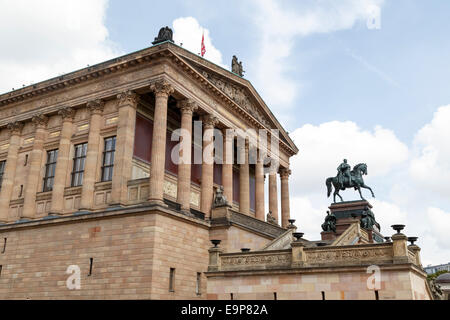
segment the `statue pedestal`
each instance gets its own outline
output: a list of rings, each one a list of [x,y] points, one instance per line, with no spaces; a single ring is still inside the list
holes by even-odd
[[[356,220],[361,220],[362,215],[366,206],[370,209],[374,208],[368,201],[364,200],[358,200],[356,201],[350,201],[334,203],[329,206],[330,212],[336,216],[336,231],[335,236],[338,237],[350,227],[351,223]],[[373,225],[373,230],[369,232],[374,242],[384,242],[383,237],[377,227]],[[327,240],[324,239],[322,234],[322,240]]]
[[[337,237],[336,233],[335,233],[331,231],[324,231],[322,232],[321,233],[321,237],[322,241],[334,241]]]
[[[231,218],[231,214],[230,209],[232,208],[231,205],[222,205],[224,206],[219,206],[212,209],[211,214],[211,219],[224,219],[224,218],[228,220]]]

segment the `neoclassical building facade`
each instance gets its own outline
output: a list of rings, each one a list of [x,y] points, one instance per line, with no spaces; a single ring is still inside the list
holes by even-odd
[[[307,241],[297,231],[290,214],[289,192],[290,160],[299,150],[248,80],[178,46],[169,41],[155,41],[151,47],[17,90],[0,95],[0,299],[432,299],[420,261],[420,248],[413,243],[408,246],[406,235],[397,233],[391,241],[375,242],[373,231],[361,229],[358,219],[349,218],[342,222],[338,233],[327,233],[321,241]],[[382,273],[377,285],[368,287],[368,269],[376,265]],[[159,34],[171,35],[169,28],[163,28]]]
[[[124,268],[138,269],[140,261],[131,259],[136,266],[129,266],[118,251],[119,260],[96,257],[95,252],[102,250],[89,241],[82,245],[84,238],[106,242],[102,248],[107,252],[114,252],[114,238],[130,237],[132,242],[122,241],[119,246],[132,246],[130,254],[136,254],[146,261],[148,271],[135,271],[135,277],[148,278],[157,277],[159,250],[163,261],[175,251],[174,265],[190,259],[199,269],[187,275],[167,262],[167,270],[177,269],[177,281],[191,279],[190,288],[206,286],[203,273],[207,269],[209,238],[218,237],[235,249],[257,246],[278,236],[288,224],[290,216],[289,199],[289,158],[299,151],[248,80],[224,69],[166,40],[149,48],[7,93],[0,96],[0,235],[6,248],[0,257],[2,268],[1,281],[22,279],[20,286],[37,285],[45,291],[21,293],[12,286],[7,290],[0,286],[0,297],[32,298],[55,290],[41,285],[46,281],[45,272],[38,277],[29,275],[53,264],[62,271],[69,265],[89,264],[88,270],[94,269],[90,282],[103,271]],[[184,143],[183,156],[192,159],[219,138],[205,134],[210,129],[238,129],[245,133],[250,129],[267,131],[269,144],[258,146],[258,137],[250,135],[243,137],[223,135],[223,159],[231,152],[233,161],[195,161],[176,164],[172,155],[179,141],[171,141],[175,131],[180,128],[191,134],[200,125],[200,140],[193,137]],[[127,288],[135,293],[135,297],[202,297],[191,290],[189,295],[176,290],[159,296],[157,286],[141,293],[135,285],[117,289],[101,289],[103,295],[119,298]],[[211,215],[215,192],[221,186],[235,218],[212,220]],[[267,159],[276,157],[272,145],[276,145],[277,169],[267,172]],[[249,150],[255,145],[258,159],[252,163]],[[269,208],[276,223],[264,222]],[[77,251],[78,246],[86,246],[87,256]],[[60,286],[69,295],[78,294]],[[243,138],[246,143],[238,145],[237,138]],[[63,272],[59,281],[68,277]],[[171,239],[160,243],[166,235]],[[268,208],[264,205],[267,192]],[[63,254],[64,259],[52,259]],[[187,263],[186,269],[196,269]]]

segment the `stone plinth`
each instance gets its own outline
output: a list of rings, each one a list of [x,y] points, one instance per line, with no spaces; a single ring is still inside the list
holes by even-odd
[[[331,231],[324,231],[322,232],[321,233],[321,239],[324,241],[331,240],[335,240],[337,238],[337,234]]]
[[[371,210],[373,207],[368,201],[364,200],[358,200],[356,201],[348,201],[344,202],[334,203],[329,206],[330,212],[336,216],[336,231],[335,236],[337,237],[341,235],[351,224],[355,219],[360,220],[364,211],[364,209],[367,205]],[[383,236],[375,225],[373,230],[366,230],[370,233],[370,237],[376,242],[383,242]],[[323,240],[331,240],[329,239],[324,239],[323,237],[329,237],[329,235],[322,235],[322,239]]]

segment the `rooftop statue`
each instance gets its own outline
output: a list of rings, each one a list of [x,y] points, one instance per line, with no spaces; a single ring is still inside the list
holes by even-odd
[[[327,211],[327,216],[325,217],[325,221],[321,226],[324,232],[336,232],[336,216],[332,213],[329,212],[331,211]]]
[[[380,230],[380,225],[376,222],[374,214],[367,205],[366,207],[365,205],[364,212],[362,213],[362,217],[360,222],[360,226],[365,229],[372,230],[374,225]]]
[[[276,220],[272,214],[272,211],[269,211],[266,216],[266,222],[277,225],[277,221]]]
[[[242,77],[243,77],[243,73],[245,72],[243,69],[242,62],[239,62],[236,56],[234,54],[232,60],[232,64],[231,68],[232,72]]]
[[[343,202],[343,198],[339,195],[339,191],[348,188],[353,188],[358,191],[360,196],[363,201],[364,199],[361,193],[361,188],[369,189],[372,193],[372,197],[376,197],[375,196],[372,190],[369,186],[365,185],[363,180],[362,175],[367,175],[367,166],[365,163],[361,163],[354,166],[352,171],[350,166],[345,158],[342,163],[338,166],[337,170],[338,172],[336,177],[331,177],[326,179],[327,191],[327,196],[329,197],[332,190],[332,186],[334,187],[333,200],[336,204],[336,194]]]
[[[167,26],[160,29],[158,35],[152,43],[153,45],[164,42],[165,41],[169,41],[173,42],[173,33],[171,29]]]

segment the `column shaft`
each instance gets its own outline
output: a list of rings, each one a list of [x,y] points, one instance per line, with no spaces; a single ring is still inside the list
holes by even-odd
[[[8,124],[8,128],[11,133],[9,144],[8,153],[5,166],[3,177],[2,186],[0,194],[0,221],[5,223],[9,221],[9,207],[13,189],[14,185],[15,174],[17,165],[18,152],[20,147],[20,135],[23,125],[23,124],[19,122],[16,122]]]
[[[138,100],[138,96],[133,92],[127,91],[117,95],[118,103],[118,120],[116,142],[112,183],[111,199],[110,203],[113,204],[125,205],[128,200],[128,182],[131,178],[133,152],[134,144],[135,132],[136,112]]]
[[[64,108],[59,111],[59,113],[62,117],[62,127],[61,129],[59,146],[53,187],[52,194],[51,208],[50,213],[55,214],[62,214],[64,207],[64,192],[66,185],[66,179],[70,161],[70,155],[71,139],[73,131],[73,124],[74,110],[70,108]]]
[[[202,167],[201,190],[201,211],[205,214],[205,218],[209,218],[211,214],[211,210],[213,199],[214,192],[213,187],[214,159],[214,151],[213,142],[214,134],[213,130],[215,125],[217,124],[217,120],[215,117],[208,115],[203,118],[204,129],[203,142],[203,158]]]
[[[100,100],[97,100],[86,103],[91,114],[89,128],[87,152],[85,162],[85,167],[83,177],[83,181],[80,205],[80,209],[88,210],[92,209],[95,189],[95,184],[97,176],[98,164],[100,141],[100,131],[103,120],[102,111],[103,113],[104,102]]]
[[[233,136],[226,136],[226,130],[224,130],[223,156],[222,173],[222,182],[224,189],[224,194],[228,201],[229,205],[233,205],[233,146]]]
[[[269,176],[269,211],[271,211],[273,216],[277,222],[277,224],[279,220],[278,215],[278,201],[277,174],[275,173],[270,173]]]
[[[181,114],[181,128],[180,145],[181,149],[179,154],[180,158],[178,166],[178,176],[177,197],[177,201],[181,206],[181,210],[188,211],[190,210],[191,172],[192,125],[192,116],[197,107],[194,101],[188,100],[183,100],[178,103],[178,108],[180,108]]]
[[[255,166],[255,217],[263,221],[265,220],[265,206],[264,183],[264,172],[263,161],[259,156],[257,162]]]
[[[289,181],[288,179],[291,172],[289,169],[281,169],[280,171],[281,185],[281,211],[282,227],[286,228],[289,224],[288,220],[290,219],[289,186]]]
[[[155,201],[160,203],[158,204],[163,204],[165,168],[165,163],[166,141],[168,97],[173,91],[173,89],[168,82],[160,81],[152,85],[151,89],[155,94],[155,105],[153,129],[152,145],[149,190],[149,201]]]
[[[23,212],[22,217],[28,219],[32,219],[36,217],[36,194],[38,191],[39,179],[42,179],[41,175],[42,161],[44,149],[44,143],[46,136],[46,126],[49,119],[44,115],[40,114],[33,117],[32,121],[35,123],[35,134],[29,164],[30,165],[27,177],[27,181],[25,187]]]
[[[241,156],[244,159],[241,159],[239,181],[240,179],[240,207],[239,211],[244,214],[250,215],[250,194],[249,173],[248,150],[248,144],[246,143],[244,150],[241,150]]]

